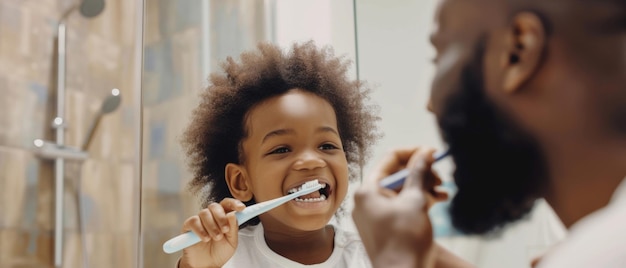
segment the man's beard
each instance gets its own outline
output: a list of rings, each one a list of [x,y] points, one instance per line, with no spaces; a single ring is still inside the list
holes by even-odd
[[[606,118],[609,118],[610,122],[609,123],[610,127],[615,131],[620,138],[626,136],[626,89],[622,89],[622,91],[616,94],[612,95],[610,100],[604,101],[603,102],[604,107],[607,114]]]
[[[482,59],[484,55],[482,44],[475,51],[473,60],[464,68],[457,93],[450,97],[438,122],[444,139],[449,146],[450,153],[456,165],[454,177],[458,190],[451,203],[450,210],[453,225],[463,232],[470,234],[482,234],[501,227],[526,215],[532,208],[534,203],[547,179],[547,168],[539,144],[500,108],[495,105],[486,95],[483,82]]]

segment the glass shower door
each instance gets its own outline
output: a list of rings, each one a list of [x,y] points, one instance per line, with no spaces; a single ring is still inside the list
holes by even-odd
[[[107,0],[103,1],[34,1],[2,0],[0,4],[0,158],[0,267],[137,267],[139,246],[140,148],[140,101],[142,1]],[[105,4],[101,11],[95,5]],[[105,107],[107,115],[99,116]]]

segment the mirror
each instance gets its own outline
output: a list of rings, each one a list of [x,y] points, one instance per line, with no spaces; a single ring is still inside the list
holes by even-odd
[[[347,0],[168,0],[145,0],[143,92],[143,142],[141,223],[142,221],[143,267],[174,267],[180,254],[165,254],[161,245],[168,239],[179,234],[184,220],[199,211],[199,197],[192,196],[187,190],[187,184],[191,178],[185,162],[186,157],[181,150],[179,139],[188,123],[192,109],[197,105],[198,94],[206,87],[208,74],[218,69],[218,64],[228,56],[237,57],[242,51],[254,48],[259,41],[271,41],[286,49],[294,42],[314,40],[318,46],[332,45],[336,55],[344,55],[354,61],[356,57],[353,0]],[[350,72],[353,79],[357,77],[356,64],[352,64]]]
[[[430,62],[436,53],[429,43],[429,36],[434,27],[433,22],[438,0],[383,1],[369,0],[357,0],[355,6],[360,78],[378,86],[373,94],[373,98],[381,107],[381,126],[386,135],[379,141],[370,165],[377,162],[386,150],[400,146],[423,144],[443,148],[434,118],[426,109],[430,91],[430,84],[434,75],[434,67]],[[508,227],[500,237],[476,237],[448,236],[437,239],[439,243],[479,267],[514,267],[525,268],[530,267],[530,259],[546,250],[553,244],[564,237],[565,231],[562,225],[545,201],[540,201],[528,219]],[[434,166],[445,181],[450,181],[453,165],[452,160],[448,159]],[[444,212],[435,206],[430,212],[431,216],[445,216]],[[439,224],[435,218],[432,225]]]

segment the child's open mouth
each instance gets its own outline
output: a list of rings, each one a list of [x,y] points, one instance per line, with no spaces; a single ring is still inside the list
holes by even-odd
[[[325,183],[320,182],[321,186],[323,187],[319,190],[309,194],[298,197],[294,199],[297,202],[320,202],[325,200],[331,195],[332,191],[331,187]],[[290,194],[296,192],[300,190],[301,186],[300,187],[296,187],[291,189],[289,189],[287,194]]]

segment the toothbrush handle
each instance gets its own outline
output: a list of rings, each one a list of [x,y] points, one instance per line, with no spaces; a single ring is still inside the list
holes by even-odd
[[[163,244],[163,252],[170,254],[191,246],[201,241],[201,240],[194,232],[188,231],[169,240]]]
[[[246,207],[243,211],[235,213],[237,220],[239,226],[249,220],[255,217],[289,201],[295,198],[312,192],[321,189],[322,186],[317,183],[317,185],[285,196]],[[188,231],[169,240],[163,244],[163,252],[170,253],[176,252],[200,242],[201,240],[195,233]]]
[[[403,169],[387,177],[380,181],[379,185],[382,187],[390,189],[397,189],[401,187],[404,183],[406,179],[410,172],[408,169]],[[440,161],[449,155],[449,151],[446,151],[438,153],[433,157],[435,157],[434,162]]]
[[[264,202],[253,205],[245,208],[243,211],[235,213],[237,219],[238,225],[240,225],[258,215],[268,211],[294,198],[295,193],[290,195]],[[189,231],[169,240],[163,244],[163,251],[167,253],[173,253],[196,244],[202,240],[194,233]]]
[[[255,217],[289,201],[295,198],[296,193],[289,195],[285,196],[271,200],[259,203],[246,207],[243,211],[235,213],[239,226],[240,225]]]
[[[163,244],[163,252],[170,254],[176,252],[188,247],[192,246],[201,241],[201,239],[194,233],[190,231],[179,235],[169,240]],[[241,212],[237,212],[235,213],[237,220],[240,225],[253,217],[258,214],[254,213],[264,208],[257,206],[263,204],[260,203],[255,205],[248,207]],[[268,211],[271,208],[267,208]]]

